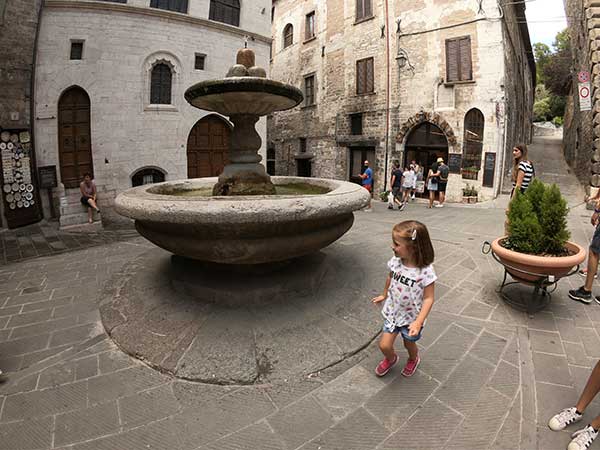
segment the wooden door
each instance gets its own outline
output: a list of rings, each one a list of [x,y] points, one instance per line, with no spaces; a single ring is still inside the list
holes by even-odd
[[[187,146],[188,178],[196,178],[217,176],[221,174],[225,165],[229,163],[228,158],[230,143],[230,128],[226,122],[217,116],[211,115],[199,120],[189,134]]]
[[[75,87],[69,89],[61,96],[58,107],[59,139],[59,156],[61,180],[66,188],[77,188],[85,173],[89,172],[93,176],[93,168],[91,144],[90,115],[90,98],[82,88]]]

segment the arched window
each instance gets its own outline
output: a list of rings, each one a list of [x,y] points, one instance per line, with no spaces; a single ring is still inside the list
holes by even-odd
[[[151,168],[148,168],[137,171],[132,177],[132,186],[134,187],[143,185],[148,184],[157,183],[165,181],[165,174],[161,171],[157,169]]]
[[[240,8],[239,0],[211,0],[210,2],[209,19],[212,20],[228,24],[238,27],[239,26]]]
[[[171,104],[172,74],[171,69],[166,63],[158,63],[152,68],[151,81],[150,100],[151,104]]]
[[[283,34],[283,39],[284,43],[283,47],[286,48],[292,45],[293,43],[293,25],[289,24],[285,26]]]
[[[484,136],[484,116],[480,110],[476,108],[469,110],[465,116],[464,125],[463,155],[462,168],[471,168],[479,170],[481,166],[481,162]]]

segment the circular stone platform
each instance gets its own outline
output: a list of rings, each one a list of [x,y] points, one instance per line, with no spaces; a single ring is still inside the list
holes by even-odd
[[[149,250],[130,262],[105,285],[100,310],[105,330],[121,349],[158,370],[189,380],[219,384],[257,384],[310,374],[339,363],[368,345],[380,331],[381,319],[368,297],[365,281],[370,271],[366,262],[357,261],[356,255],[345,246],[334,246],[318,253],[297,259],[278,267],[260,267],[245,275],[234,267],[216,269],[203,263],[174,256],[161,249]]]

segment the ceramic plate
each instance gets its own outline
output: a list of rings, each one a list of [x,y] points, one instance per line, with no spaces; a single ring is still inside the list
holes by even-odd
[[[28,184],[26,188],[26,191],[30,193],[33,192],[34,189],[32,184]]]
[[[24,201],[23,202],[23,207],[25,207],[26,208],[30,206],[30,202],[26,200]]]
[[[24,196],[26,200],[32,200],[33,196],[33,194],[29,192],[27,192]]]
[[[9,193],[10,194],[7,194],[5,198],[8,203],[10,203],[14,201],[14,197],[13,194]]]
[[[4,142],[8,142],[10,139],[10,133],[7,131],[2,131],[4,132],[0,133],[0,140],[2,140]]]
[[[13,192],[17,192],[19,189],[19,184],[15,182],[16,183],[13,183],[11,187]]]
[[[21,194],[18,192],[14,194],[14,200],[16,201],[20,201],[22,198]]]
[[[23,206],[23,202],[21,201],[17,201],[16,205],[17,205],[18,208],[22,208]]]
[[[10,193],[12,189],[11,186],[12,185],[7,184],[6,183],[3,187],[4,192],[6,193]]]
[[[9,205],[9,208],[14,210],[16,208],[16,204],[13,202],[12,201]]]

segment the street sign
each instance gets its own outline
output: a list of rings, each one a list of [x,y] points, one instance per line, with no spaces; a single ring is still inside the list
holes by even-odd
[[[581,83],[585,83],[590,81],[590,76],[589,72],[585,71],[581,71],[579,72],[578,73],[578,81]]]
[[[579,101],[580,111],[591,111],[591,91],[589,81],[584,83],[579,83],[578,87],[579,97]]]

